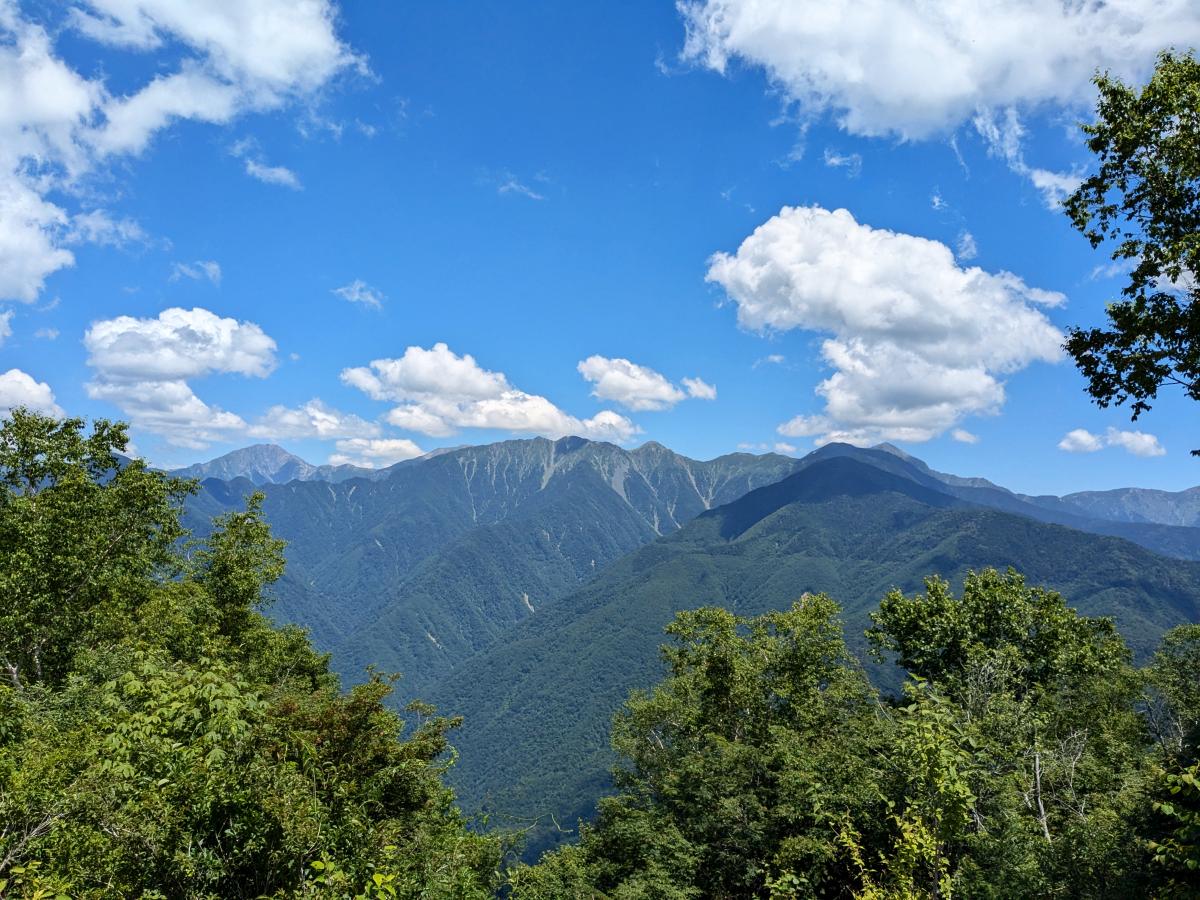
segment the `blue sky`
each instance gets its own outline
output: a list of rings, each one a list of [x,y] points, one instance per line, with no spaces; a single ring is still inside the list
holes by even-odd
[[[1004,0],[987,8],[949,2],[939,17],[912,2],[623,4],[184,3],[173,0],[82,0],[76,5],[0,0],[0,406],[23,402],[77,415],[130,419],[137,450],[159,465],[183,464],[256,441],[275,441],[307,458],[381,465],[440,446],[573,431],[634,445],[652,439],[701,459],[742,448],[803,453],[826,439],[891,440],[942,470],[985,476],[1019,490],[1054,493],[1129,485],[1180,489],[1197,483],[1195,405],[1167,395],[1140,421],[1089,404],[1078,372],[1056,352],[1063,328],[1098,322],[1122,283],[1053,205],[1090,161],[1075,127],[1094,99],[1088,80],[1097,62],[1131,78],[1144,77],[1162,46],[1200,44],[1200,22],[1185,0],[1131,0],[1067,13],[1055,3]]]

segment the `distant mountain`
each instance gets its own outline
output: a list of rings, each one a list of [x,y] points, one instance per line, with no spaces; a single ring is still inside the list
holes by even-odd
[[[1200,529],[1089,517],[1079,507],[1055,498],[1025,498],[980,478],[966,479],[940,473],[888,444],[870,450],[832,443],[799,460],[775,455],[732,454],[707,462],[692,461],[652,441],[634,450],[579,438],[537,439],[446,449],[378,471],[312,466],[271,444],[251,447],[179,472],[203,479],[201,493],[188,503],[188,524],[202,534],[213,516],[240,505],[254,488],[266,490],[266,512],[276,533],[288,541],[289,570],[277,588],[273,616],[311,628],[316,645],[335,654],[335,666],[353,681],[370,665],[405,673],[402,696],[418,694],[504,635],[513,625],[548,607],[625,554],[677,529],[700,513],[831,457],[851,457],[970,503],[1095,533],[1121,536],[1160,553],[1186,559],[1200,559]]]
[[[170,474],[180,477],[202,479],[213,478],[228,481],[239,478],[245,478],[255,485],[282,484],[293,480],[339,482],[355,477],[380,478],[380,471],[349,465],[332,466],[328,465],[314,466],[276,445],[258,444],[236,450],[209,461],[174,470]]]
[[[1141,523],[1154,523],[1193,527],[1200,526],[1200,486],[1177,492],[1136,488],[1074,493],[1063,496],[1062,501],[1087,515],[1121,521]]]
[[[1124,539],[1090,534],[967,501],[954,493],[968,488],[949,485],[887,451],[830,446],[804,459],[797,473],[702,514],[682,528],[618,560],[589,583],[508,631],[503,640],[473,657],[433,687],[428,696],[443,712],[466,717],[455,742],[462,756],[452,775],[465,808],[485,807],[500,822],[511,816],[573,825],[577,817],[590,815],[596,797],[607,785],[609,719],[631,688],[648,686],[662,674],[656,651],[674,611],[716,603],[747,615],[782,608],[805,592],[827,592],[843,604],[851,643],[860,649],[868,612],[889,589],[919,590],[925,576],[937,573],[958,583],[968,569],[1014,566],[1033,582],[1057,588],[1084,613],[1113,615],[1132,646],[1145,655],[1164,630],[1179,622],[1200,620],[1200,564],[1160,557]],[[989,488],[972,488],[984,499],[994,499]],[[886,682],[892,668],[873,670]],[[552,838],[543,830],[534,845]]]
[[[962,478],[934,471],[923,462],[887,444],[868,449],[835,443],[826,445],[805,457],[801,464],[806,465],[835,456],[847,456],[865,461],[974,504],[1004,511],[1097,534],[1119,536],[1160,554],[1191,560],[1200,560],[1200,528],[1096,515],[1064,498],[1048,496],[1031,497],[1014,493],[983,478]]]
[[[579,438],[535,439],[453,449],[396,466],[371,480],[258,482],[266,497],[264,509],[276,535],[288,540],[288,573],[277,587],[272,616],[311,627],[316,645],[334,652],[334,664],[351,679],[359,678],[367,664],[405,673],[403,696],[418,694],[472,654],[489,645],[514,624],[548,606],[624,554],[675,530],[698,514],[789,475],[800,462],[787,456],[735,454],[704,462],[689,459],[653,442],[633,450]],[[247,476],[228,481],[208,478],[188,507],[188,525],[202,533],[213,515],[238,506],[256,485]]]

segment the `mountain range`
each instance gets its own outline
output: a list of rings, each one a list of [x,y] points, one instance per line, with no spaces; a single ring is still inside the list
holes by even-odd
[[[1035,583],[1057,588],[1081,611],[1114,616],[1136,653],[1146,655],[1167,627],[1200,618],[1200,528],[1192,527],[1199,489],[1176,493],[1129,490],[1037,497],[1020,495],[983,479],[943,474],[889,444],[867,449],[832,443],[802,458],[733,454],[701,463],[652,442],[633,450],[578,438],[536,439],[450,449],[366,474],[310,465],[278,448],[254,447],[176,474],[206,474],[186,513],[190,526],[202,532],[213,515],[240,506],[249,491],[262,490],[273,531],[288,541],[288,573],[278,586],[274,617],[306,625],[347,681],[360,680],[367,665],[404,673],[398,703],[418,696],[465,720],[456,742],[462,757],[450,774],[466,809],[485,809],[499,820],[534,821],[531,848],[541,849],[562,834],[546,822],[570,823],[587,814],[608,783],[607,723],[627,692],[660,678],[656,649],[675,610],[716,603],[747,615],[785,606],[805,591],[828,593],[843,604],[852,644],[860,651],[868,613],[889,589],[917,590],[929,574],[959,581],[968,569],[1013,566]],[[893,670],[874,665],[871,676],[886,686]]]
[[[788,475],[799,463],[788,456],[734,454],[699,463],[652,442],[630,451],[611,444],[570,437],[555,441],[540,438],[452,450],[401,463],[371,477],[275,483],[252,480],[267,469],[260,447],[240,460],[254,468],[230,480],[207,478],[187,508],[186,522],[200,534],[214,515],[240,506],[246,494],[258,488],[265,493],[264,510],[276,534],[288,541],[288,573],[277,587],[273,616],[310,627],[316,646],[334,652],[335,665],[350,679],[360,678],[367,665],[405,673],[403,696],[415,696],[472,653],[490,644],[507,628],[574,589],[617,558],[677,528],[698,514]]]

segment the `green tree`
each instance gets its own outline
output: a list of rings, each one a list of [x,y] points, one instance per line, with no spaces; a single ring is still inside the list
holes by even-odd
[[[87,436],[81,419],[57,420],[18,409],[0,424],[0,592],[0,665],[9,683],[17,689],[31,682],[58,683],[67,673],[75,651],[110,617],[125,618],[131,608],[146,598],[156,580],[179,567],[173,547],[184,533],[179,523],[180,506],[191,485],[149,470],[140,460],[119,464],[116,456],[128,446],[125,426],[98,419]]]
[[[891,654],[911,675],[928,681],[946,701],[960,735],[949,749],[969,747],[969,825],[954,853],[961,862],[953,884],[959,893],[972,898],[1047,895],[1068,887],[1074,896],[1103,896],[1116,890],[1137,893],[1145,857],[1135,832],[1148,775],[1146,723],[1138,713],[1142,682],[1111,620],[1078,615],[1058,593],[1027,585],[1019,573],[987,570],[967,575],[960,597],[941,579],[929,578],[924,594],[889,593],[881,603],[867,636],[878,654]]]
[[[1100,93],[1096,122],[1082,127],[1100,166],[1064,203],[1071,222],[1096,247],[1111,242],[1113,260],[1131,267],[1121,299],[1109,304],[1106,327],[1072,329],[1065,346],[1088,381],[1088,392],[1100,407],[1129,402],[1133,419],[1149,409],[1162,385],[1179,386],[1191,399],[1200,399],[1200,66],[1193,54],[1162,53],[1151,79],[1140,91],[1105,73],[1094,79]]]
[[[766,896],[772,885],[798,885],[806,894],[853,882],[851,863],[834,840],[847,815],[860,831],[877,834],[885,809],[871,757],[885,746],[877,734],[875,695],[844,643],[836,604],[821,594],[804,597],[789,610],[746,619],[713,607],[679,614],[667,633],[675,640],[662,651],[670,673],[651,693],[635,693],[614,721],[613,746],[627,763],[615,773],[620,795],[601,801],[597,823],[584,831],[580,846],[559,851],[533,870],[514,873],[514,898],[546,897],[546,884],[567,884],[580,896],[590,896],[582,886],[612,898],[705,898]]]
[[[250,497],[245,510],[220,518],[207,540],[188,547],[178,517],[187,486],[133,463],[117,466],[112,455],[124,446],[124,428],[98,422],[89,436],[79,420],[60,422],[21,411],[0,425],[5,490],[0,500],[0,577],[17,604],[0,612],[7,674],[0,688],[0,892],[7,896],[236,898],[260,896],[490,898],[499,884],[502,840],[469,830],[442,778],[451,758],[448,733],[457,724],[418,704],[401,717],[387,706],[391,682],[377,675],[346,694],[301,630],[274,627],[260,612],[267,586],[282,573],[281,547],[262,518],[260,497]]]

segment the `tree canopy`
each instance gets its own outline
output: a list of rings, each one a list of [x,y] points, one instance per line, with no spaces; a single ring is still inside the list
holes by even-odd
[[[1200,64],[1193,54],[1162,53],[1150,80],[1140,91],[1105,73],[1094,79],[1099,92],[1096,122],[1082,126],[1100,166],[1064,203],[1073,225],[1096,247],[1110,245],[1112,259],[1129,273],[1121,298],[1108,304],[1105,327],[1072,328],[1065,346],[1088,381],[1088,392],[1099,406],[1129,403],[1133,419],[1149,409],[1163,385],[1177,386],[1193,399],[1200,399]]]
[[[274,627],[259,611],[283,568],[282,543],[271,538],[256,495],[242,511],[223,516],[205,542],[189,544],[179,524],[180,505],[191,486],[116,455],[127,446],[123,425],[56,420],[19,410],[0,427],[0,664],[0,896],[236,898],[267,896],[491,897],[498,882],[503,842],[469,830],[442,781],[452,721],[416,706],[403,719],[386,706],[390,683],[379,675],[346,694],[300,630]]]
[[[935,577],[919,595],[891,592],[882,601],[868,636],[880,657],[895,659],[909,677],[898,697],[873,690],[843,642],[836,603],[824,596],[805,596],[788,611],[747,619],[713,608],[678,615],[663,653],[671,674],[652,691],[633,695],[615,721],[613,744],[626,763],[617,772],[618,795],[601,802],[596,822],[584,828],[581,840],[511,874],[514,900],[558,898],[883,898],[1193,896],[1200,886],[1196,855],[1198,821],[1194,698],[1198,628],[1186,625],[1169,633],[1151,667],[1139,672],[1110,620],[1080,616],[1057,593],[1030,586],[1017,573],[989,570],[969,575],[959,596]]]

